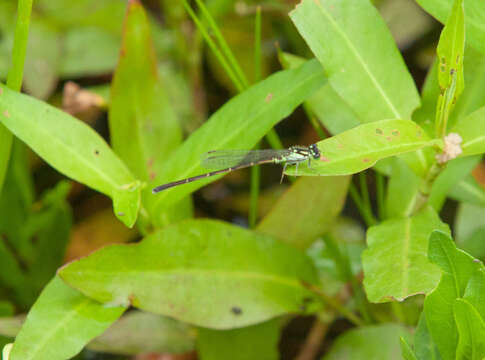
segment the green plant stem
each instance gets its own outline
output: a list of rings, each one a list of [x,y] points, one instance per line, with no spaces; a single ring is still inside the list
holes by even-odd
[[[7,82],[7,86],[13,90],[20,91],[22,83],[25,58],[27,48],[30,20],[33,0],[18,0],[18,12],[12,54],[12,63],[8,73]],[[3,125],[0,125],[0,193],[3,186],[10,156],[13,136]]]
[[[184,0],[184,6],[189,15],[192,19],[216,57],[223,68],[239,92],[242,92],[245,88],[244,84],[238,78],[233,69],[227,61],[223,54],[219,49],[216,44],[209,35],[208,31],[205,26],[196,15],[186,0]]]
[[[382,222],[386,217],[385,210],[385,191],[384,176],[378,172],[375,172],[376,182],[376,191],[378,214],[379,218]]]
[[[258,212],[258,202],[260,186],[260,166],[253,166],[251,169],[250,198],[249,217],[249,227],[254,228],[256,224]],[[259,81],[261,77],[261,63],[262,65],[261,56],[261,22],[262,24],[261,15],[261,9],[258,5],[256,12],[255,21],[255,39],[254,50],[255,82]],[[259,148],[259,144],[258,146],[255,148]]]
[[[361,198],[354,184],[352,182],[349,187],[349,192],[351,197],[358,209],[367,226],[368,227],[372,226],[376,224],[376,220],[374,219],[373,214],[368,212],[368,209],[364,206]]]
[[[351,322],[357,326],[365,326],[364,322],[357,316],[352,312],[333,298],[324,293],[320,288],[314,285],[310,284],[304,284],[307,288],[315,294],[319,296],[324,302],[333,308],[337,311],[343,316],[345,317]]]
[[[223,53],[228,60],[232,68],[235,72],[242,84],[244,88],[248,88],[249,83],[241,68],[238,63],[229,47],[222,34],[214,19],[203,2],[200,0],[195,0],[202,13],[209,25],[214,34],[217,41]]]

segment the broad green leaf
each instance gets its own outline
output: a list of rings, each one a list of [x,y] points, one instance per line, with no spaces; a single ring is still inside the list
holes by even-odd
[[[457,100],[463,91],[464,87],[463,66],[465,35],[465,29],[463,7],[463,0],[455,0],[452,11],[441,34],[437,49],[438,59],[439,64],[438,69],[438,80],[440,88],[440,92],[438,97],[436,121],[435,127],[437,135],[442,137],[447,133],[448,121],[449,115]]]
[[[464,0],[465,16],[465,20],[467,41],[476,49],[485,54],[485,29],[483,25],[485,22],[485,3],[480,0]],[[444,23],[448,18],[452,8],[454,0],[416,0],[423,8],[440,21]]]
[[[305,248],[318,236],[328,231],[342,209],[346,198],[350,177],[309,177],[299,179],[287,190],[258,226],[257,231],[267,234],[300,248]]]
[[[37,0],[34,4],[36,8],[45,16],[62,28],[67,28],[72,26],[93,27],[97,27],[113,33],[120,33],[122,21],[125,9],[125,3],[114,0],[105,0],[101,2],[97,0],[79,0],[72,2],[61,0]]]
[[[129,245],[115,245],[104,248],[83,259],[73,262],[60,270],[60,276],[72,286],[98,301],[114,304],[130,304],[144,310],[165,315],[190,323],[205,327],[225,329],[250,325],[284,314],[298,312],[305,304],[309,313],[317,310],[321,305],[315,295],[307,289],[308,284],[316,284],[316,274],[309,259],[301,252],[269,237],[220,222],[205,220],[188,220],[167,227],[148,236],[140,243]]]
[[[359,119],[349,106],[333,89],[330,83],[325,83],[322,87],[306,100],[304,104],[310,112],[314,114],[327,130],[333,135],[350,129],[360,124]],[[281,53],[280,57],[285,68],[296,68],[305,62],[305,59],[288,53]]]
[[[46,287],[30,311],[21,330],[18,334],[8,360],[62,360],[70,358],[79,353],[89,341],[104,331],[122,314],[125,309],[121,307],[107,307],[88,298],[64,284],[59,278],[55,277]]]
[[[482,267],[472,275],[469,281],[465,290],[464,299],[468,301],[472,305],[473,305],[483,319],[485,319],[485,271]]]
[[[418,360],[413,350],[409,344],[408,344],[404,338],[400,337],[400,341],[402,357],[406,360]]]
[[[195,330],[184,324],[175,320],[158,315],[137,311],[131,311],[110,326],[106,332],[96,338],[87,345],[87,348],[94,351],[117,354],[132,355],[143,353],[182,353],[192,351],[195,346]]]
[[[455,159],[447,163],[446,168],[437,177],[432,186],[428,202],[436,211],[440,211],[444,203],[448,193],[453,186],[468,175],[476,166],[480,162],[481,156],[474,156],[472,157],[468,157]]]
[[[480,206],[485,206],[485,189],[475,180],[473,176],[469,174],[460,182],[454,186],[451,190],[449,194],[450,197],[458,201],[464,202],[475,205]]]
[[[406,217],[410,215],[414,209],[418,193],[419,193],[420,180],[417,176],[408,166],[405,162],[399,159],[393,162],[388,184],[385,204],[386,208],[385,214],[387,218]],[[406,192],[402,190],[406,188]]]
[[[298,30],[323,66],[333,89],[349,104],[362,122],[368,122],[385,119],[409,119],[413,111],[420,103],[416,88],[390,33],[381,17],[370,1],[338,0],[317,1],[313,0],[304,0],[289,14]]]
[[[463,141],[461,145],[463,151],[462,155],[466,156],[470,155],[481,154],[485,152],[485,106],[484,106],[462,119],[454,126],[450,132],[457,133],[462,137]]]
[[[428,239],[431,233],[435,230],[449,231],[447,225],[442,222],[434,210],[428,207],[411,217],[388,220],[370,228],[367,233],[367,241],[368,247],[364,252],[362,257],[364,272],[364,284],[369,301],[374,302],[384,302],[394,300],[401,301],[410,296],[429,292],[435,287],[439,279],[439,270],[427,260]]]
[[[453,305],[454,314],[459,336],[456,352],[456,360],[482,360],[485,356],[485,323],[483,319],[474,307],[469,302],[464,299],[456,299]]]
[[[435,343],[434,343],[428,330],[426,321],[425,312],[423,311],[420,316],[418,324],[414,337],[414,341],[415,353],[418,360],[440,360],[441,358]]]
[[[440,89],[438,81],[438,62],[436,59],[429,69],[421,92],[421,106],[413,114],[412,119],[427,132],[428,136],[434,136],[435,130],[433,125],[436,117],[437,100],[440,93]]]
[[[222,149],[250,149],[277,123],[292,112],[294,108],[300,104],[322,86],[326,81],[320,64],[315,60],[306,63],[296,69],[281,71],[254,85],[247,90],[232,99],[220,109],[202,126],[196,131],[167,159],[163,168],[163,175],[160,179],[161,183],[182,179],[208,171],[201,168],[200,156],[207,151]],[[216,176],[205,180],[200,180],[192,183],[166,190],[155,195],[157,200],[154,206],[161,210],[186,196],[197,189],[221,177]]]
[[[424,147],[433,145],[435,141],[429,139],[422,129],[412,121],[394,119],[392,120],[383,120],[364,124],[317,143],[321,155],[320,159],[313,160],[309,168],[307,163],[299,164],[297,173],[295,166],[287,169],[285,173],[289,175],[320,176],[335,175],[347,175],[359,172],[373,166],[378,160],[403,153],[417,150]]]
[[[236,360],[251,360],[255,359],[268,360],[279,360],[279,355],[278,346],[281,324],[281,319],[274,319],[269,321],[251,326],[238,329],[226,330],[225,331],[200,328],[198,330],[197,344],[198,354],[201,360],[223,360],[227,359]]]
[[[151,188],[159,184],[163,171],[163,165],[170,154],[182,141],[182,132],[157,72],[155,53],[152,42],[148,20],[142,5],[138,2],[134,1],[128,4],[123,33],[123,38],[119,61],[113,80],[111,89],[109,119],[111,142],[114,150],[127,165],[134,174],[148,184],[142,193],[142,203],[155,223],[162,225],[161,217],[169,215],[173,218],[183,218],[191,215],[190,198],[175,208],[171,208],[167,215],[150,205],[156,199],[151,192]]]
[[[25,65],[23,85],[28,93],[37,98],[45,99],[51,95],[57,86],[59,67],[61,55],[61,33],[50,23],[42,19],[38,19],[34,17],[30,26],[29,37],[25,61]]]
[[[431,234],[429,241],[429,248],[428,255],[430,260],[441,268],[441,278],[437,287],[425,298],[424,307],[428,329],[432,337],[438,348],[443,360],[455,359],[455,353],[458,342],[458,334],[453,313],[453,304],[456,298],[463,297],[467,283],[475,271],[484,266],[479,262],[475,262],[473,258],[462,250],[457,249],[451,237],[445,233],[440,231],[436,231]]]
[[[400,338],[409,339],[410,335],[408,331],[404,326],[390,323],[373,326],[367,326],[354,329],[348,331],[339,336],[333,344],[328,354],[323,357],[322,360],[362,359],[372,359],[401,360],[400,342]]]
[[[140,202],[140,182],[134,178],[124,164],[115,155],[103,139],[87,125],[65,113],[47,104],[25,95],[13,91],[0,84],[0,121],[11,131],[29,146],[40,156],[52,166],[62,173],[107,195],[113,199],[115,215],[130,228],[136,219]]]
[[[108,74],[112,72],[116,65],[120,46],[120,36],[103,30],[98,27],[71,27],[66,32],[63,39],[63,51],[59,71],[59,76],[69,79],[90,76]]]

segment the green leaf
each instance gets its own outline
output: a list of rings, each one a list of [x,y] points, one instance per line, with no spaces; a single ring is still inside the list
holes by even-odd
[[[453,305],[453,308],[459,336],[458,345],[456,351],[456,360],[482,360],[485,356],[485,322],[477,311],[469,302],[464,299],[456,299]]]
[[[323,66],[333,88],[351,107],[363,123],[385,119],[409,119],[413,110],[420,104],[416,88],[390,33],[381,17],[370,1],[336,0],[322,1],[304,0],[289,14],[298,30]]]
[[[62,77],[68,79],[90,76],[103,75],[112,72],[116,65],[120,46],[120,36],[103,30],[98,27],[72,27],[72,24],[64,35],[63,42],[63,52],[60,65],[59,74]],[[111,15],[106,18],[113,18]],[[93,15],[87,15],[88,18]],[[120,24],[122,23],[121,17]]]
[[[485,54],[485,29],[482,27],[485,22],[485,3],[480,0],[464,0],[465,14],[465,20],[467,41],[476,49]],[[448,19],[453,5],[453,0],[417,0],[418,3],[427,11],[436,18],[443,23]]]
[[[25,322],[17,336],[8,360],[62,360],[70,358],[79,353],[90,340],[103,332],[126,310],[121,307],[106,307],[86,297],[64,284],[59,278],[55,277],[46,287],[30,311]]]
[[[319,176],[328,175],[347,175],[359,172],[372,166],[379,160],[388,157],[417,150],[424,147],[433,145],[435,141],[429,139],[421,128],[412,121],[406,120],[394,119],[390,120],[383,120],[361,125],[332,137],[316,143],[321,154],[320,160],[313,160],[310,167],[305,163],[299,165],[297,173],[295,165],[284,172],[289,175]]]
[[[418,360],[440,360],[441,358],[435,343],[434,343],[428,330],[426,320],[425,313],[424,310],[421,314],[415,334],[414,339],[415,353]]]
[[[455,353],[458,342],[458,334],[453,313],[453,304],[456,298],[463,297],[467,283],[474,272],[482,267],[481,263],[475,262],[473,258],[462,250],[457,249],[451,237],[445,233],[440,231],[436,231],[431,234],[429,241],[429,250],[428,255],[430,260],[441,268],[442,272],[440,281],[437,287],[425,298],[424,307],[428,329],[441,354],[443,360],[455,359]]]
[[[405,162],[397,158],[392,164],[392,168],[388,183],[386,201],[386,218],[406,217],[410,215],[414,208],[417,196],[419,192],[420,180],[416,174],[411,170]],[[406,192],[402,190],[406,188]]]
[[[406,360],[418,360],[413,350],[403,337],[400,337],[400,341],[402,357]]]
[[[344,100],[335,92],[330,83],[325,83],[322,87],[306,100],[304,104],[318,119],[332,135],[348,130],[360,124],[358,117]],[[288,53],[281,53],[280,57],[285,68],[296,68],[305,62],[305,59]]]
[[[148,236],[140,243],[129,245],[115,245],[104,248],[83,259],[73,262],[60,270],[60,276],[72,286],[98,301],[115,304],[130,304],[144,310],[169,316],[183,321],[205,327],[224,329],[246,326],[288,313],[298,312],[305,308],[311,313],[321,306],[316,297],[307,288],[308,284],[316,284],[316,274],[311,262],[305,255],[294,248],[262,235],[220,222],[205,220],[187,220],[167,227]]]
[[[136,355],[142,353],[169,353],[171,354],[188,352],[193,350],[195,346],[195,331],[187,325],[172,319],[158,315],[137,311],[131,311],[110,326],[108,330],[96,338],[87,345],[88,349],[99,352],[129,355]]]
[[[318,236],[327,232],[342,209],[346,198],[350,177],[309,177],[299,179],[287,190],[257,227],[257,231],[267,234],[300,248],[305,248]]]
[[[326,80],[323,74],[323,70],[317,61],[310,61],[295,69],[281,71],[256,84],[232,99],[220,109],[202,126],[196,131],[167,159],[163,168],[163,175],[160,179],[161,183],[173,181],[204,173],[201,164],[200,156],[207,151],[222,149],[250,149],[277,123],[291,113],[295,107],[300,104],[322,86]],[[221,177],[215,176],[206,180],[202,180],[169,189],[157,194],[155,206],[159,209],[165,208],[186,196],[199,188]]]
[[[466,241],[485,228],[485,206],[479,206],[472,204],[460,203],[455,218],[454,227],[455,239],[459,247],[470,253],[465,247]]]
[[[440,88],[440,93],[438,98],[436,122],[436,131],[439,136],[444,136],[447,131],[447,124],[449,115],[457,100],[463,91],[464,87],[463,65],[465,38],[465,28],[464,19],[463,0],[455,0],[452,11],[441,34],[439,43],[437,49],[439,63],[438,70],[438,80]]]
[[[368,248],[363,252],[364,284],[368,298],[371,302],[383,302],[393,300],[401,301],[410,296],[430,292],[436,285],[439,278],[439,270],[427,260],[428,238],[434,230],[448,231],[447,225],[442,222],[434,210],[428,207],[411,217],[388,220],[370,228],[367,233],[367,240]]]
[[[437,177],[432,186],[428,202],[436,211],[440,211],[449,192],[452,187],[472,171],[480,161],[481,156],[474,156],[472,157],[468,157],[456,159],[448,162],[446,168]]]
[[[61,56],[61,35],[59,31],[49,23],[40,19],[34,18],[30,26],[28,45],[25,61],[24,79],[23,84],[26,90],[36,98],[45,99],[50,96],[57,86],[59,65]]]
[[[64,174],[109,196],[113,199],[115,215],[130,228],[136,219],[140,202],[140,182],[134,178],[124,164],[120,161],[101,137],[85,124],[65,113],[47,104],[25,95],[13,91],[0,84],[0,119],[4,125],[52,166]]]
[[[268,360],[276,360],[280,358],[278,348],[281,323],[281,319],[274,319],[266,322],[243,328],[223,331],[199,328],[197,342],[198,354],[201,360],[223,360],[227,359],[236,360],[251,360],[255,359]]]
[[[109,119],[111,142],[114,150],[137,177],[149,183],[142,193],[142,205],[147,209],[152,220],[159,225],[163,224],[162,219],[168,215],[172,218],[179,218],[190,217],[191,213],[190,198],[175,208],[171,208],[168,214],[164,214],[150,204],[156,200],[150,190],[160,183],[163,165],[171,152],[182,142],[182,132],[157,72],[157,65],[148,20],[142,5],[136,1],[132,1],[128,5],[124,26],[122,46],[119,61],[112,84]]]
[[[400,341],[400,336],[407,340],[410,336],[408,331],[404,326],[396,324],[382,324],[382,325],[362,327],[348,331],[338,337],[327,355],[322,358],[322,360],[360,359],[376,359],[401,360]]]
[[[473,305],[483,319],[485,319],[485,269],[481,268],[473,274],[469,281],[465,290],[464,299],[468,301],[472,305]]]
[[[463,141],[461,145],[463,151],[462,155],[466,156],[470,155],[481,154],[485,152],[485,106],[484,106],[461,120],[454,126],[450,132],[457,133],[462,137]]]
[[[451,190],[449,194],[450,197],[458,201],[479,206],[485,206],[485,190],[474,178],[470,173],[460,182],[454,186]]]

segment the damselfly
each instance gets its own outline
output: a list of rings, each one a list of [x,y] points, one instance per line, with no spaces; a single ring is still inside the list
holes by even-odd
[[[308,147],[302,146],[293,146],[287,149],[277,150],[218,150],[205,153],[202,157],[202,166],[209,169],[219,169],[215,171],[181,180],[168,183],[157,187],[152,190],[153,194],[175,186],[184,184],[219,174],[225,173],[244,168],[267,163],[271,163],[275,164],[284,163],[281,181],[283,177],[287,165],[297,165],[302,162],[308,161],[309,167],[312,159],[320,159],[320,152],[316,144],[313,144]]]

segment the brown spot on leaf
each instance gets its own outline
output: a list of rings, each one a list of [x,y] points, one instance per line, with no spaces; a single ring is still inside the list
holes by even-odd
[[[380,135],[384,134],[383,133],[382,129],[378,128],[376,128],[376,134]]]
[[[363,162],[365,163],[370,162],[370,159],[368,158],[363,158],[362,161]]]
[[[345,146],[341,143],[338,143],[337,146],[337,148],[341,149]]]
[[[392,141],[392,137],[388,136],[385,138],[389,141]]]
[[[231,308],[231,312],[235,315],[241,315],[242,313],[242,309],[239,307],[235,306]]]
[[[98,151],[100,150],[95,150],[94,152],[96,156],[98,156],[100,152]]]
[[[7,118],[11,117],[10,116],[9,112],[6,110],[3,112],[3,115]]]
[[[156,177],[156,173],[153,171],[151,171],[149,175],[150,179],[150,180],[154,180]]]
[[[400,134],[401,133],[397,130],[393,130],[392,133],[393,136],[399,136]]]
[[[123,216],[126,214],[122,212],[118,212],[117,215],[119,216]]]
[[[326,157],[323,155],[320,156],[320,161],[329,162],[330,160]]]
[[[273,96],[273,95],[272,93],[268,93],[268,94],[265,99],[265,102],[268,103],[272,100]]]

